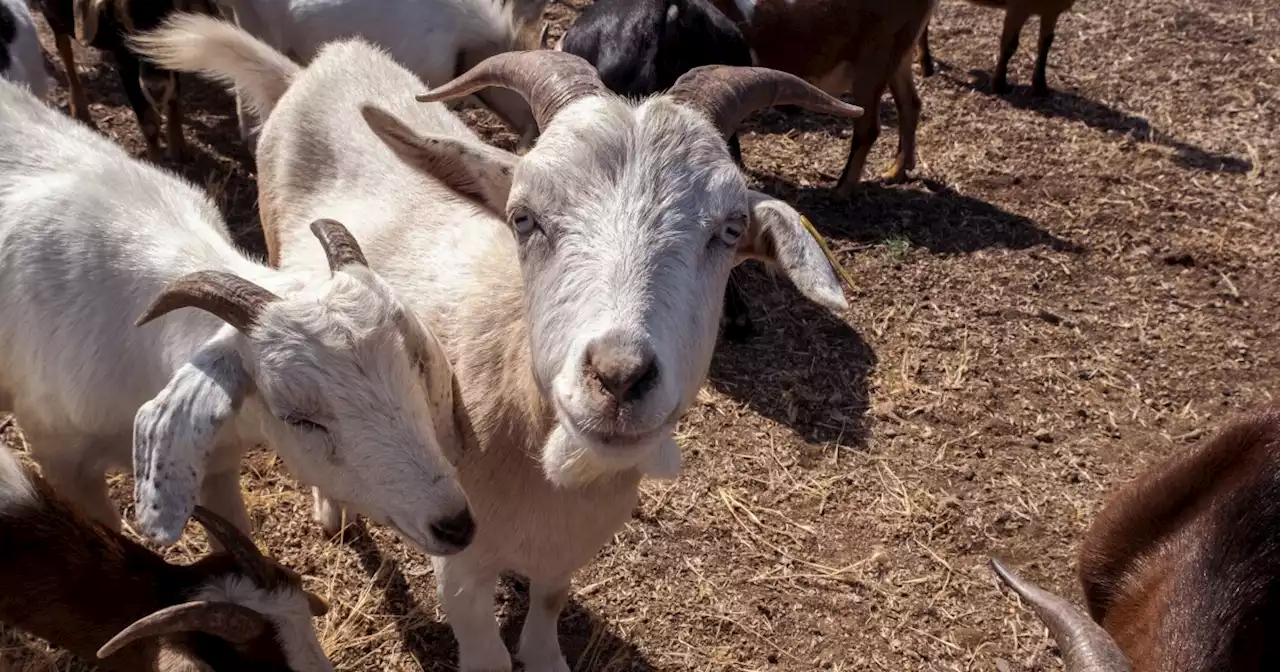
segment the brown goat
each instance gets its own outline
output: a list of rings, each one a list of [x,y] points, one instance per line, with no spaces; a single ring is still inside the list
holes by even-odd
[[[1057,22],[1061,14],[1071,9],[1076,0],[967,0],[973,4],[987,7],[1006,8],[1001,41],[1001,50],[992,81],[992,87],[995,93],[1008,93],[1007,73],[1008,65],[1018,47],[1020,32],[1029,18],[1034,15],[1040,17],[1040,33],[1037,57],[1033,79],[1033,94],[1043,96],[1049,93],[1046,72],[1048,54],[1055,36]],[[918,46],[918,59],[924,76],[931,76],[934,71],[934,63],[928,41],[927,25],[920,34]]]
[[[715,0],[716,6],[739,25],[753,53],[756,65],[781,70],[807,79],[833,96],[849,92],[853,102],[866,112],[855,120],[849,157],[836,189],[839,195],[849,195],[861,179],[867,156],[880,131],[879,102],[887,87],[893,95],[899,121],[899,143],[895,161],[882,177],[891,182],[904,181],[915,164],[916,147],[915,136],[922,106],[910,71],[910,52],[927,23],[937,0]]]
[[[1107,504],[1087,534],[1081,549],[1080,576],[1092,620],[1072,604],[1022,580],[993,560],[997,574],[1036,609],[1061,649],[1068,672],[1165,672],[1256,671],[1280,669],[1280,643],[1274,637],[1280,626],[1280,408],[1278,404],[1236,420],[1211,440],[1162,463],[1120,491]]]
[[[49,641],[109,670],[173,672],[192,670],[299,671],[332,670],[312,630],[309,617],[328,610],[322,599],[302,590],[299,575],[261,555],[251,540],[219,516],[198,505],[193,516],[227,551],[211,554],[190,565],[173,565],[144,547],[94,521],[59,498],[42,478],[23,469],[9,450],[0,445],[0,621]]]

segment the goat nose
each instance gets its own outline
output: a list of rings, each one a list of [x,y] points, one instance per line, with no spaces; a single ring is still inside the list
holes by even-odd
[[[439,520],[430,525],[430,532],[440,541],[460,548],[464,548],[470,544],[474,537],[476,529],[475,522],[469,509],[464,509],[463,511],[451,517]]]
[[[649,344],[612,333],[590,342],[586,350],[585,370],[587,374],[595,379],[617,402],[630,401],[642,397],[656,382],[658,375],[656,356]]]

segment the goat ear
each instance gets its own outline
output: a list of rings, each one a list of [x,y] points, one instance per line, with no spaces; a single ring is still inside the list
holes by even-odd
[[[435,179],[462,195],[475,200],[500,217],[505,218],[506,205],[517,157],[512,154],[476,141],[470,142],[446,136],[420,134],[393,115],[373,105],[363,105],[361,112],[370,129],[383,142],[406,164]]]
[[[179,369],[157,396],[141,406],[135,416],[133,433],[135,482],[136,518],[144,534],[165,545],[175,543],[180,537],[196,503],[208,458],[223,425],[236,414],[250,385],[239,351],[234,347],[235,331],[227,327]]]
[[[738,247],[738,260],[756,259],[783,270],[805,296],[832,311],[844,310],[848,307],[841,288],[840,281],[818,242],[807,230],[799,213],[787,203],[762,193],[751,191],[749,195],[750,213],[748,229]]]
[[[462,454],[475,439],[469,416],[462,402],[459,384],[442,346],[434,334],[406,312],[403,316],[407,343],[411,339],[410,353],[421,374],[437,438],[446,459],[455,464]]]
[[[73,24],[76,39],[89,46],[96,36],[101,13],[106,10],[111,0],[73,0]]]

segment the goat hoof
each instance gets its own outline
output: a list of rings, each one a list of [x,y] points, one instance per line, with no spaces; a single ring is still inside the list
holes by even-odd
[[[523,657],[517,656],[521,663],[525,672],[571,672],[570,668],[562,655],[549,660],[525,660]]]
[[[900,163],[894,163],[882,173],[881,177],[884,182],[891,184],[900,184],[908,181],[908,169]]]
[[[1010,93],[1012,91],[1012,87],[1003,79],[998,79],[992,82],[992,91],[996,94],[1002,95]]]
[[[337,539],[341,541],[340,535],[343,531],[342,516],[343,512],[341,506],[325,498],[316,495],[314,500],[313,517],[316,522],[320,524],[322,530],[328,539]]]

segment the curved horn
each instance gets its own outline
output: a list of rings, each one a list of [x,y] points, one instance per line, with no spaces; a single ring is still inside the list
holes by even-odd
[[[227,602],[208,602],[198,601],[171,606],[152,613],[134,622],[112,638],[97,651],[98,659],[107,658],[126,646],[136,641],[169,634],[191,632],[203,632],[236,644],[245,643],[260,635],[268,625],[263,615],[245,606]]]
[[[995,558],[990,558],[991,566],[1000,579],[1032,606],[1060,648],[1067,672],[1130,672],[1132,668],[1128,660],[1108,633],[1079,609],[1063,598],[1043,590],[1031,582],[1025,581],[1009,570]]]
[[[668,92],[674,98],[707,114],[726,137],[731,136],[743,119],[756,110],[779,105],[795,105],[822,112],[848,117],[860,117],[864,109],[843,102],[794,75],[766,68],[709,65],[693,68],[680,77]]]
[[[227,520],[200,505],[196,505],[191,516],[203,526],[209,535],[220,544],[235,561],[237,568],[260,588],[271,589],[278,583],[271,568],[265,558],[251,539]]]
[[[350,264],[358,264],[367,268],[368,264],[359,245],[355,239],[344,225],[332,219],[316,219],[310,226],[311,231],[319,240],[325,252],[331,271],[336,271]]]
[[[247,280],[228,273],[217,271],[200,271],[188,274],[168,283],[158,296],[135,322],[135,326],[139,326],[179,308],[192,307],[204,310],[218,317],[242,332],[246,332],[255,322],[265,305],[279,299],[275,294]]]
[[[595,68],[582,58],[565,52],[542,50],[503,53],[487,58],[465,73],[428,93],[417,96],[418,102],[436,102],[452,100],[466,96],[488,87],[502,87],[519,93],[532,108],[539,130],[543,131],[558,112],[572,102],[584,96],[599,95],[607,92]]]

